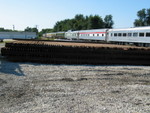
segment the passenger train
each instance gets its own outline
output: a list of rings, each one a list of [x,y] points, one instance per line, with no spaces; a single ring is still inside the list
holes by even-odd
[[[74,31],[60,32],[56,32],[55,35],[59,35],[57,34],[61,33],[61,38],[63,33],[64,37],[65,38],[71,40],[90,40],[102,41],[111,43],[124,44],[133,44],[139,46],[143,46],[150,47],[150,26],[146,26],[148,27],[135,27],[131,28],[117,29],[101,29],[85,30]],[[54,36],[54,33],[47,33],[47,36],[52,37],[53,34]]]

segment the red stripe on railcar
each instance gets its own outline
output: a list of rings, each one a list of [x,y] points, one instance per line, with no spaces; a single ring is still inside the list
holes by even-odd
[[[81,32],[78,34],[103,34],[107,32],[105,32]]]

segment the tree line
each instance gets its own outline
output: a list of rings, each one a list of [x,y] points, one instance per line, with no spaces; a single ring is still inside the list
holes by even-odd
[[[77,30],[82,30],[93,29],[108,28],[112,28],[114,24],[114,20],[113,22],[112,17],[113,19],[112,15],[106,15],[106,17],[104,19],[98,15],[95,15],[85,16],[81,14],[77,14],[73,19],[67,19],[60,21],[56,22],[56,24],[54,26],[53,31],[55,32],[60,31]]]
[[[38,33],[38,29],[36,28],[34,28],[28,27],[24,29],[24,31],[29,32],[34,32]],[[18,30],[14,30],[10,29],[0,28],[0,32],[20,32]]]
[[[104,19],[102,19],[102,17],[98,15],[95,15],[85,16],[81,14],[77,14],[73,19],[67,19],[60,21],[56,22],[56,23],[52,29],[41,29],[43,30],[39,33],[41,34],[51,32],[63,31],[72,30],[83,30],[92,29],[109,28],[113,28],[114,23],[113,18],[113,16],[111,15],[106,15]],[[144,9],[146,8],[139,10],[137,13],[137,20],[136,18],[133,24],[134,27],[146,26],[150,26],[150,8],[148,9]]]
[[[135,26],[150,26],[150,7],[149,9],[145,9],[145,8],[137,12],[137,17],[139,18],[135,20],[134,25]]]
[[[6,29],[4,28],[0,28],[0,32],[14,32],[12,31],[16,32],[17,30]]]

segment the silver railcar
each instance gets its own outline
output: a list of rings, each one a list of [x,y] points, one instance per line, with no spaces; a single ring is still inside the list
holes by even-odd
[[[106,33],[107,29],[94,29],[92,30],[83,30],[79,31],[79,37],[80,39],[93,40],[98,40],[105,41],[106,40],[106,36],[107,32]]]
[[[107,29],[94,29],[92,30],[87,30],[73,31],[69,31],[65,33],[65,38],[70,39],[74,39],[79,40],[77,39],[82,40],[98,40],[105,41],[107,32],[106,33]]]
[[[136,28],[132,28],[118,29],[109,29],[108,32],[108,41],[113,42],[115,42],[127,44],[131,43],[141,46],[150,46],[150,27],[134,27]]]
[[[150,46],[150,28],[149,26],[147,27],[137,27],[133,28],[117,29],[99,29],[87,30],[73,31],[69,31],[65,33],[65,37],[68,39],[75,39],[79,40],[83,39],[90,40],[99,40],[103,41],[116,43],[123,44],[134,44],[140,46]]]

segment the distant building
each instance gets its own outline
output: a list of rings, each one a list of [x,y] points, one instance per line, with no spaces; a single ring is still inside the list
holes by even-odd
[[[35,32],[0,32],[0,40],[9,39],[35,39],[37,36]]]

